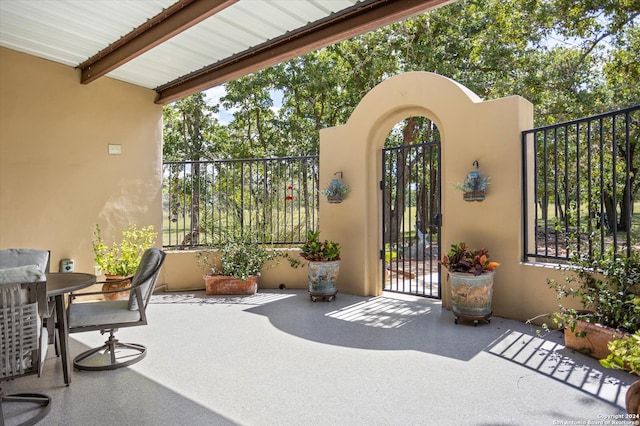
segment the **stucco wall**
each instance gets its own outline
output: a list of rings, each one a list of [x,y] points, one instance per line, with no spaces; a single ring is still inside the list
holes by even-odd
[[[120,231],[132,223],[141,226],[152,225],[160,234],[162,227],[162,107],[154,103],[156,92],[108,78],[102,78],[87,85],[79,84],[79,70],[0,47],[0,248],[25,247],[51,250],[51,271],[58,271],[60,259],[74,258],[76,271],[95,273],[92,244],[94,224],[100,224],[107,243],[120,236]],[[197,266],[194,251],[169,252],[157,284],[165,289],[175,291],[204,287],[202,272]],[[306,267],[292,269],[285,261],[264,272],[259,282],[262,288],[277,288],[282,284],[289,288],[306,288]],[[122,155],[108,155],[108,144],[121,145]],[[156,246],[163,244],[159,236]]]
[[[372,89],[362,100],[345,125],[321,130],[320,135],[320,186],[324,187],[339,170],[352,191],[342,204],[331,204],[322,199],[320,205],[321,237],[339,241],[343,245],[342,263],[338,287],[349,294],[378,295],[382,293],[382,264],[378,254],[381,248],[381,193],[378,182],[382,179],[380,157],[385,138],[396,123],[411,116],[426,116],[435,122],[441,134],[442,216],[442,252],[447,251],[451,244],[464,240],[472,247],[487,247],[494,260],[502,264],[496,275],[494,286],[494,314],[523,320],[557,308],[555,294],[548,289],[545,281],[550,277],[562,278],[553,269],[521,264],[522,242],[521,162],[520,131],[533,128],[533,108],[529,102],[517,96],[484,102],[466,88],[447,78],[428,72],[413,72],[392,77]],[[490,177],[491,182],[486,200],[482,202],[465,202],[454,185],[462,183],[475,160],[479,162],[481,170]],[[442,279],[443,303],[450,306],[448,282]]]
[[[51,269],[57,271],[60,258],[73,258],[78,271],[93,272],[92,232],[96,222],[102,226],[106,239],[131,223],[141,226],[153,225],[156,230],[161,230],[161,169],[162,107],[154,104],[155,92],[108,78],[102,78],[88,85],[79,84],[79,70],[0,47],[0,247],[29,247],[52,250]],[[121,144],[122,155],[108,155],[108,144]]]
[[[175,251],[168,253],[163,268],[163,288],[169,291],[178,291],[198,289],[204,289],[203,271],[197,266],[197,251],[191,250]],[[278,260],[267,263],[258,281],[259,288],[264,289],[268,288],[272,289],[278,288],[282,285],[290,289],[304,289],[308,287],[307,280],[307,267],[303,264],[293,269],[285,258],[279,258]],[[298,258],[299,249],[281,251],[289,253],[293,258]]]

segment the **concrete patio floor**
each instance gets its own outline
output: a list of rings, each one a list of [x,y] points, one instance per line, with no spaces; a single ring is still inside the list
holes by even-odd
[[[265,290],[252,297],[212,297],[200,292],[154,294],[148,310],[149,326],[119,330],[119,340],[146,344],[149,353],[144,360],[127,368],[106,372],[73,371],[71,386],[64,387],[61,365],[50,346],[43,377],[24,377],[1,385],[5,391],[45,392],[53,398],[52,410],[40,425],[462,425],[525,425],[606,424],[624,414],[624,393],[635,378],[625,372],[602,369],[596,360],[562,347],[562,335],[557,331],[540,340],[531,325],[496,317],[488,324],[454,323],[453,314],[434,300],[391,294],[373,298],[339,294],[333,302],[311,302],[305,290]],[[106,340],[98,331],[71,335],[71,356]],[[15,413],[5,408],[9,426]]]

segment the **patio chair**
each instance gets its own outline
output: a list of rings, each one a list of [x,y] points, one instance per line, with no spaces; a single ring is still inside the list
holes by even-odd
[[[99,330],[102,334],[109,333],[109,338],[102,346],[88,350],[75,357],[73,364],[75,368],[82,370],[112,370],[133,364],[143,359],[146,355],[146,347],[136,343],[121,343],[114,336],[118,328],[147,325],[146,308],[152,293],[160,270],[165,258],[165,253],[158,249],[152,248],[145,251],[132,281],[131,288],[124,290],[113,290],[71,294],[68,309],[69,333],[73,333]],[[128,300],[103,300],[78,303],[75,299],[79,297],[104,295],[110,293],[115,293],[125,291],[130,292]]]
[[[37,265],[28,265],[12,268],[0,269],[0,382],[36,373],[40,377],[42,364],[46,355],[48,333],[44,333],[42,318],[47,312],[46,277]],[[35,404],[38,410],[36,415],[24,421],[21,425],[32,425],[40,421],[49,413],[51,406],[51,397],[37,393],[22,393],[10,395],[0,391],[1,402],[0,407],[0,417],[4,425],[4,406],[9,403],[13,406],[20,407],[20,417]]]
[[[0,269],[14,268],[32,265],[37,265],[40,271],[46,274],[50,272],[50,250],[44,250],[25,248],[12,248],[0,250]],[[59,354],[54,327],[55,327],[54,320],[55,303],[51,300],[47,303],[41,302],[40,308],[47,307],[47,313],[43,309],[43,314],[42,318],[47,328],[47,332],[49,337],[49,343],[55,343],[56,356]],[[42,373],[42,365],[41,363],[39,375]]]

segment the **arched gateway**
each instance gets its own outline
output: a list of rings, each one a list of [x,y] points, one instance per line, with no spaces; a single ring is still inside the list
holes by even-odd
[[[319,217],[321,237],[338,241],[342,246],[342,262],[338,286],[343,292],[373,297],[383,292],[383,261],[379,252],[384,249],[382,208],[384,195],[380,185],[383,175],[381,164],[385,139],[396,124],[411,117],[425,117],[432,121],[439,131],[441,143],[441,188],[442,248],[463,240],[472,245],[489,246],[495,258],[508,255],[517,265],[520,235],[520,165],[520,131],[529,127],[532,120],[532,104],[517,96],[484,102],[470,90],[450,79],[429,72],[412,72],[391,77],[374,88],[363,98],[345,125],[320,130],[320,186],[324,187],[338,172],[342,172],[343,181],[350,186],[350,193],[343,203],[329,203],[321,196]],[[474,161],[478,161],[483,171],[491,177],[491,186],[486,201],[469,203],[462,200],[462,194],[453,187],[464,180]],[[508,220],[500,209],[505,202],[516,208],[508,211]],[[447,289],[444,285],[441,295],[447,305]]]

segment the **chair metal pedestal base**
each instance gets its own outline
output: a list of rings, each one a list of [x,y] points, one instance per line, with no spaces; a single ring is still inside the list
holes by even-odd
[[[112,370],[128,366],[133,364],[143,359],[146,355],[146,347],[135,343],[120,343],[114,336],[114,330],[110,330],[110,335],[105,344],[97,348],[94,348],[82,353],[74,358],[73,364],[76,369],[93,371]]]
[[[42,406],[37,415],[19,424],[19,426],[29,426],[34,425],[41,421],[50,412],[51,406],[51,398],[47,395],[35,393],[23,393],[6,395],[0,392],[0,395],[2,404],[7,403],[18,403],[25,404],[25,408],[29,405],[34,404]],[[1,404],[0,407],[0,420],[2,420],[2,424],[4,424],[4,411]]]

